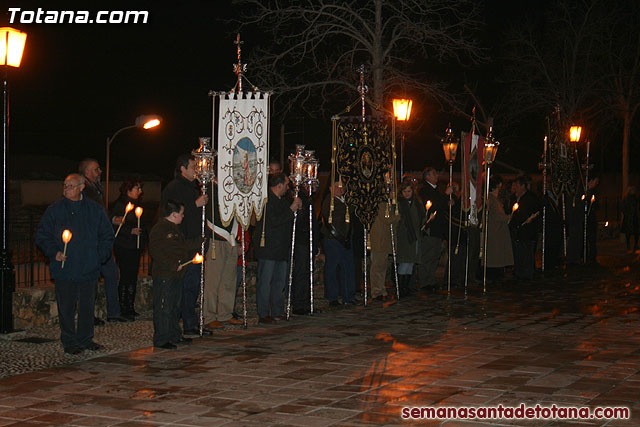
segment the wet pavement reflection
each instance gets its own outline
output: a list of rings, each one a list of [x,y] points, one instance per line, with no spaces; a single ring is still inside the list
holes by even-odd
[[[636,256],[624,256],[605,249],[599,266],[577,266],[542,276],[533,282],[491,285],[485,295],[480,287],[426,293],[391,304],[337,310],[310,317],[297,316],[289,322],[220,332],[174,350],[145,349],[103,356],[65,366],[0,379],[0,425],[273,425],[322,426],[329,425],[402,424],[401,409],[407,406],[482,406],[530,404],[576,406],[625,406],[640,417],[640,267]],[[559,421],[522,421],[494,420],[484,425],[565,425]],[[585,420],[588,425],[638,425],[637,417],[627,421]],[[421,421],[425,425],[463,425],[462,421]]]

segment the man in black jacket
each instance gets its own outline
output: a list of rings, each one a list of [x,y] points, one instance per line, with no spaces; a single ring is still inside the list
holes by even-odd
[[[516,201],[519,207],[513,213],[509,224],[510,228],[513,245],[514,262],[515,264],[514,272],[517,278],[523,280],[533,280],[535,268],[535,254],[538,231],[537,219],[541,214],[542,209],[537,198],[532,192],[528,190],[528,178],[524,176],[518,176],[514,183]]]
[[[270,323],[283,318],[284,314],[284,302],[283,293],[287,279],[287,267],[290,254],[293,213],[301,208],[303,202],[298,198],[294,198],[293,203],[285,196],[288,190],[289,179],[282,173],[278,173],[269,176],[269,194],[265,213],[256,227],[253,240],[255,244],[255,254],[258,261],[258,275],[256,287],[256,303],[260,323]],[[264,246],[261,246],[263,223],[265,233]]]
[[[119,271],[112,254],[101,266],[101,273],[104,279],[104,284],[107,314],[107,320],[111,322],[125,322],[134,320],[122,316],[120,304],[118,297],[118,287]],[[93,200],[103,207],[105,206],[103,193],[100,181],[102,171],[99,164],[95,159],[89,158],[85,158],[79,163],[78,172],[84,176],[85,184],[83,194],[87,197]],[[101,325],[105,322],[97,317],[94,320],[95,325]]]
[[[428,214],[436,212],[436,216],[430,223],[429,227],[424,230],[422,236],[422,243],[421,260],[418,270],[420,281],[422,288],[431,288],[436,286],[437,282],[435,276],[436,270],[438,266],[442,251],[442,243],[448,239],[448,223],[447,219],[448,213],[449,194],[453,191],[448,186],[444,193],[437,191],[438,173],[433,167],[426,167],[423,173],[423,185],[419,192],[422,203],[432,202]]]
[[[168,200],[173,200],[184,204],[184,218],[180,225],[186,239],[191,239],[201,236],[202,218],[201,208],[207,204],[208,196],[201,194],[200,186],[195,174],[195,160],[191,154],[184,154],[179,156],[176,162],[175,178],[163,189],[161,200],[161,206],[165,206]],[[182,283],[183,289],[181,313],[184,335],[196,335],[200,333],[197,328],[198,320],[195,311],[195,306],[199,295],[200,277],[200,265],[191,264],[187,266]],[[205,329],[204,333],[211,334],[210,329]]]

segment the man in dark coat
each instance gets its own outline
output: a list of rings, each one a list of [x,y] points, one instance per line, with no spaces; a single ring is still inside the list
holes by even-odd
[[[542,208],[537,198],[528,188],[528,178],[521,176],[516,178],[514,185],[515,187],[516,202],[518,203],[518,209],[513,212],[510,224],[510,228],[513,244],[513,250],[515,267],[514,272],[517,278],[523,280],[533,280],[535,269],[535,253],[538,234],[538,226],[537,222],[541,212]]]
[[[426,204],[430,200],[432,205],[429,210],[429,214],[436,212],[436,215],[424,232],[422,236],[422,242],[421,261],[418,270],[419,278],[422,288],[431,288],[436,286],[437,282],[435,276],[436,270],[438,266],[442,251],[442,243],[448,239],[448,223],[447,219],[448,211],[449,195],[453,190],[448,187],[444,194],[437,190],[438,176],[438,172],[432,167],[426,167],[423,173],[423,185],[419,192],[422,203]]]
[[[97,350],[101,346],[93,341],[94,331],[94,315],[96,288],[101,266],[111,255],[114,238],[114,233],[103,207],[83,195],[85,184],[83,177],[78,174],[71,174],[65,179],[63,187],[63,197],[48,207],[40,221],[36,235],[36,243],[50,260],[51,275],[55,282],[55,289],[61,332],[61,341],[66,353],[77,354],[85,350]],[[70,239],[66,245],[62,237],[65,230],[71,231]],[[77,327],[75,319],[77,305]]]
[[[119,271],[112,254],[101,266],[101,273],[104,279],[104,284],[107,314],[107,320],[111,322],[125,322],[134,320],[122,316],[120,302],[118,298],[118,287]],[[85,180],[84,195],[104,207],[104,196],[100,181],[102,171],[98,162],[94,159],[90,158],[86,158],[79,163],[78,170]],[[96,317],[94,320],[95,325],[103,325],[104,321]]]
[[[256,303],[260,323],[270,323],[284,318],[284,302],[283,293],[287,279],[287,268],[291,245],[291,236],[294,212],[301,208],[302,204],[300,198],[295,198],[292,203],[286,196],[289,180],[283,173],[277,173],[269,176],[269,193],[266,211],[256,227],[253,240],[255,244],[255,255],[258,260],[258,275],[256,287]],[[265,238],[263,247],[261,240],[263,229]]]
[[[201,194],[200,186],[195,174],[195,160],[191,154],[184,154],[179,156],[176,162],[175,178],[166,186],[161,195],[161,206],[165,206],[168,200],[173,200],[184,204],[184,219],[179,226],[186,239],[201,237],[202,219],[202,213],[201,208],[207,204],[209,196]],[[198,320],[195,311],[195,306],[198,298],[200,287],[200,265],[190,264],[186,269],[182,283],[183,289],[181,312],[183,323],[183,330],[185,335],[199,335]],[[204,333],[211,334],[211,329],[205,328]],[[210,230],[206,228],[207,234],[210,238]]]

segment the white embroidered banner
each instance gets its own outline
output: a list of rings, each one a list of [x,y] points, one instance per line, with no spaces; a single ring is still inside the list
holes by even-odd
[[[269,95],[265,93],[231,93],[220,96],[220,104],[218,126],[218,166],[217,170],[219,199],[218,204],[222,223],[227,226],[235,216],[244,229],[248,227],[252,213],[255,211],[257,219],[261,218],[268,194],[267,181],[269,113]]]

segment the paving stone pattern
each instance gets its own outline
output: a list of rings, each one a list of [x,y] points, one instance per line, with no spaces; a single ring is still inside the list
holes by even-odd
[[[327,310],[315,316],[297,316],[288,322],[226,329],[173,350],[158,350],[151,347],[151,324],[147,317],[132,324],[109,325],[97,328],[96,338],[106,349],[74,356],[63,355],[58,342],[32,344],[15,342],[21,335],[1,339],[0,425],[136,426],[141,425],[277,425],[306,426],[402,425],[402,406],[465,406],[502,405],[623,406],[631,409],[631,420],[581,420],[580,425],[640,425],[640,262],[638,254],[628,255],[606,241],[602,246],[601,266],[578,266],[552,273],[533,282],[491,285],[485,295],[479,285],[452,291],[427,292],[399,302]],[[491,420],[477,425],[566,425],[561,421]],[[57,338],[58,330],[43,328],[21,333],[33,336]],[[419,424],[472,425],[458,420],[436,420]]]

